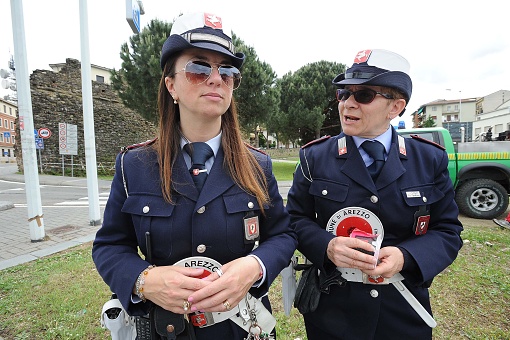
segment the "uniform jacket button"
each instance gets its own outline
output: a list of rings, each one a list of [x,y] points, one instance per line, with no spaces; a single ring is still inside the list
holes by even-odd
[[[425,204],[427,202],[427,198],[425,197],[422,198],[422,199]]]
[[[206,250],[206,246],[202,244],[201,243],[198,247],[197,245],[197,252],[200,253],[204,253]]]
[[[248,208],[253,209],[254,207],[254,203],[253,202],[249,202],[248,204]]]
[[[373,194],[370,198],[370,201],[375,204],[376,203],[378,202],[378,197],[374,195]]]
[[[142,213],[146,213],[145,214],[149,212],[150,210],[149,206],[144,206],[142,211],[144,212]]]
[[[321,195],[325,195],[324,196],[328,194],[328,191],[324,189],[324,191],[323,189],[321,193],[323,194]]]
[[[197,211],[197,213],[201,214],[205,212],[206,209],[205,206],[200,207]]]
[[[379,293],[378,292],[376,289],[372,289],[370,292],[370,294],[373,298],[377,298]]]

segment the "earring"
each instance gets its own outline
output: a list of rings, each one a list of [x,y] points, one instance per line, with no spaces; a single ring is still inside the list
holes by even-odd
[[[173,102],[175,104],[177,104],[178,103],[176,99],[174,99]]]

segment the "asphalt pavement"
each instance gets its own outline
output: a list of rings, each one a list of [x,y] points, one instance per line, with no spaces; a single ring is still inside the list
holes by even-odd
[[[30,233],[25,196],[25,205],[19,205],[2,199],[0,194],[0,270],[31,261],[92,241],[101,225],[90,225],[89,210],[88,205],[80,206],[58,206],[54,205],[42,206],[44,230],[45,237],[40,241],[32,241]],[[87,187],[87,179],[83,178],[63,176],[39,175],[39,185],[53,185]],[[25,175],[17,173],[16,164],[0,164],[0,180],[21,183],[25,183]],[[283,181],[279,183],[281,196],[285,198],[290,187],[292,181]],[[98,180],[99,191],[109,190],[112,181]],[[100,206],[101,221],[105,207]]]

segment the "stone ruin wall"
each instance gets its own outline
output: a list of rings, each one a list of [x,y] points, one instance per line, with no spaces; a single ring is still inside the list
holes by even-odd
[[[53,169],[54,173],[58,169],[62,169],[62,157],[64,157],[64,167],[70,171],[71,165],[71,155],[60,155],[59,140],[59,123],[73,124],[77,126],[78,140],[78,154],[72,157],[72,162],[75,166],[74,169],[85,169],[85,154],[81,76],[81,66],[79,61],[72,59],[67,59],[66,64],[59,73],[48,70],[35,70],[30,76],[31,95],[34,125],[35,130],[44,127],[51,129],[51,137],[44,139],[44,149],[40,150],[43,171]],[[156,136],[156,125],[146,120],[134,111],[125,107],[114,90],[107,84],[92,81],[93,111],[95,134],[96,159],[98,164],[98,168],[112,168],[116,157],[122,147],[152,139]],[[21,138],[17,138],[15,146],[19,171],[23,173],[23,164],[21,148]],[[36,150],[39,170],[42,166],[39,157],[39,150]],[[16,122],[16,136],[21,136],[19,129],[19,122]]]

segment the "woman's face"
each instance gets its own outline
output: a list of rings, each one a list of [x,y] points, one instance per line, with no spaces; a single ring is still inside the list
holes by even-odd
[[[233,90],[225,83],[220,75],[217,67],[221,65],[231,65],[231,60],[226,56],[217,52],[195,48],[191,49],[185,50],[176,61],[175,75],[172,77],[166,77],[165,82],[167,89],[174,99],[178,101],[181,119],[202,120],[214,120],[220,118],[226,111],[230,105],[232,97]],[[184,71],[186,64],[197,60],[202,65],[212,65],[212,72],[207,80],[197,85],[189,82],[197,79],[192,79],[193,75]]]
[[[378,94],[373,101],[367,104],[358,103],[352,95],[345,100],[339,101],[338,107],[340,116],[340,120],[343,132],[348,135],[353,136],[357,136],[365,138],[373,138],[378,136],[385,132],[388,128],[391,120],[397,116],[402,111],[405,106],[405,99],[388,99],[383,96]],[[379,92],[385,93],[384,88],[376,86],[369,86],[351,85],[344,88],[352,92],[367,88]]]

